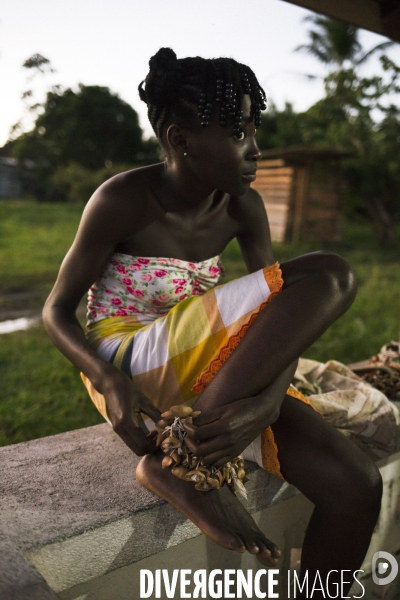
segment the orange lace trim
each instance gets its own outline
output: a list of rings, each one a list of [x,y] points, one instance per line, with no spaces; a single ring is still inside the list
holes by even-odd
[[[226,345],[220,349],[218,356],[211,361],[208,368],[197,377],[196,382],[192,389],[196,393],[201,394],[207,386],[212,380],[223,364],[236,348],[250,326],[260,313],[263,308],[270,302],[272,298],[279,294],[283,285],[282,273],[278,262],[273,265],[268,266],[263,269],[264,276],[270,290],[270,293],[266,301],[262,303],[256,311],[251,316],[248,322],[242,326],[238,333],[230,337]]]
[[[278,448],[274,438],[274,434],[270,426],[267,429],[261,432],[261,451],[263,468],[269,472],[283,479],[280,469],[280,463],[278,457]]]
[[[280,463],[278,457],[278,448],[274,438],[274,434],[270,426],[267,429],[261,432],[261,450],[263,467],[269,472],[283,479],[284,479],[280,470]],[[295,387],[291,386],[287,390],[286,394],[291,396],[308,405],[313,409],[311,402],[300,392]]]
[[[288,388],[286,394],[291,396],[297,399],[302,401],[303,403],[307,404],[313,408],[312,404],[304,394],[303,394],[299,391],[292,385]]]

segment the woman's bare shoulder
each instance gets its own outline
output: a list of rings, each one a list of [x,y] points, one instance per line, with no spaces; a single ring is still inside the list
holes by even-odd
[[[110,203],[114,205],[118,204],[131,206],[133,204],[137,206],[146,201],[148,196],[151,191],[152,183],[162,171],[163,163],[137,168],[117,174],[106,181],[94,192],[88,204],[106,204]]]
[[[109,226],[121,228],[125,233],[130,234],[133,229],[141,228],[149,218],[154,218],[152,214],[157,212],[157,206],[153,198],[153,186],[162,170],[163,164],[159,164],[147,166],[123,172],[112,177],[102,184],[94,193],[87,204],[84,213],[84,219],[94,222],[106,222]]]

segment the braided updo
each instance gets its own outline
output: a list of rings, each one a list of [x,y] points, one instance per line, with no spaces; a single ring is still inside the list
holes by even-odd
[[[141,82],[138,89],[141,100],[147,104],[149,120],[158,139],[165,146],[163,136],[169,125],[173,122],[185,124],[194,117],[199,119],[202,126],[206,127],[211,119],[218,119],[220,126],[225,127],[229,122],[233,124],[233,133],[239,132],[242,115],[242,103],[244,94],[249,94],[251,101],[251,114],[254,120],[255,127],[259,127],[261,120],[261,111],[266,109],[266,97],[253,72],[250,68],[230,58],[206,59],[199,57],[192,57],[177,59],[175,52],[169,48],[161,48],[149,61],[150,70],[145,80]]]

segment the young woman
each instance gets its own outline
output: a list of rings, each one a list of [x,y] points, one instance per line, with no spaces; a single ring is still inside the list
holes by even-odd
[[[358,570],[366,553],[380,509],[381,478],[373,462],[341,434],[326,423],[290,385],[299,356],[351,305],[357,289],[352,268],[336,254],[318,251],[278,265],[273,259],[267,218],[261,198],[251,187],[261,155],[255,139],[266,97],[250,68],[231,59],[176,58],[174,51],[163,47],[150,61],[150,72],[139,88],[141,99],[147,103],[149,119],[165,154],[165,162],[123,173],[109,180],[98,189],[88,203],[75,240],[62,265],[59,276],[44,309],[44,323],[55,344],[80,370],[93,400],[128,447],[143,458],[137,470],[137,479],[146,487],[172,503],[220,545],[241,552],[248,550],[264,565],[276,565],[281,554],[226,487],[203,494],[161,467],[162,456],[153,438],[145,435],[141,414],[157,423],[161,413],[173,405],[186,403],[202,412],[194,424],[186,424],[186,443],[192,453],[209,465],[220,467],[241,453],[293,484],[315,504],[302,550],[302,571],[325,573],[335,570]],[[235,236],[239,243],[250,275],[218,287],[223,270],[218,255]],[[89,289],[87,339],[74,314],[82,296]]]

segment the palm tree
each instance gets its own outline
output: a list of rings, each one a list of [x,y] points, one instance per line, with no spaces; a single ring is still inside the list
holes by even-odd
[[[303,21],[310,21],[317,28],[309,30],[310,43],[298,46],[295,51],[305,51],[314,56],[321,62],[328,66],[333,67],[333,71],[340,72],[346,67],[346,62],[350,63],[350,66],[354,68],[365,62],[373,54],[378,51],[383,51],[394,44],[390,41],[379,44],[367,52],[363,53],[361,45],[359,41],[359,29],[352,25],[332,18],[319,15],[309,15]]]

